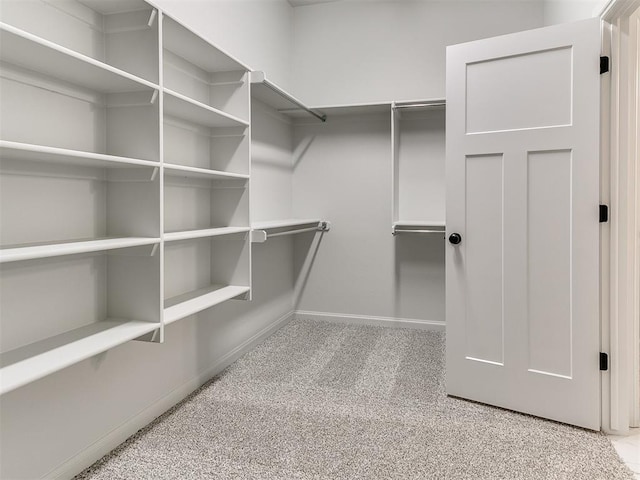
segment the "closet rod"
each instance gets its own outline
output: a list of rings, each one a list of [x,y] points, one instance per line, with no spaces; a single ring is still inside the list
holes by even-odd
[[[446,106],[446,100],[441,102],[421,102],[402,104],[397,104],[392,107],[395,109],[415,108],[432,107],[439,107]]]
[[[270,82],[266,78],[263,80],[263,84],[276,93],[307,112],[317,118],[323,122],[326,122],[327,117],[326,114],[320,113],[309,108],[290,95],[289,94]]]
[[[425,229],[404,229],[394,228],[393,232],[392,233],[393,235],[407,233],[428,233],[426,234],[436,233],[445,234],[445,230]]]
[[[326,231],[319,227],[308,227],[310,228],[299,229],[295,229],[276,233],[272,234],[266,234],[267,238],[269,238],[287,235],[307,232],[314,231]]]

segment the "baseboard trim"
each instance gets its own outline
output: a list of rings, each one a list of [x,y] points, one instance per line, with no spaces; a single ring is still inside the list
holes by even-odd
[[[297,310],[293,313],[295,317],[304,320],[316,320],[357,325],[379,326],[397,328],[407,328],[423,330],[440,331],[445,331],[445,322],[436,320],[427,320],[409,319],[393,317],[384,317],[334,313]]]
[[[289,312],[272,323],[220,358],[211,368],[175,389],[85,449],[43,477],[47,479],[69,479],[94,463],[122,443],[129,437],[164,413],[223,370],[243,355],[254,348],[292,320],[294,316],[294,312]]]

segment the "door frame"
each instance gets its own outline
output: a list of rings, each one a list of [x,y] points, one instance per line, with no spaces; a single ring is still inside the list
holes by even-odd
[[[609,73],[602,76],[601,122],[602,126],[601,153],[601,202],[609,206],[609,221],[601,227],[601,350],[609,355],[609,369],[602,374],[602,428],[606,433],[627,434],[630,426],[640,426],[640,293],[640,241],[638,237],[638,224],[640,220],[639,192],[640,168],[638,140],[630,129],[633,124],[631,114],[638,115],[638,109],[632,110],[629,105],[638,105],[637,89],[632,88],[638,80],[631,66],[631,42],[629,36],[629,17],[640,5],[640,0],[610,0],[598,14],[602,21],[602,50],[611,60]]]

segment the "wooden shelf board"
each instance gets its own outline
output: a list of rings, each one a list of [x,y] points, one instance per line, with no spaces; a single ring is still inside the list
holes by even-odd
[[[165,325],[194,314],[223,302],[230,299],[246,293],[250,291],[249,286],[217,285],[213,285],[209,287],[170,298],[165,300],[164,317],[164,321]]]
[[[238,233],[249,232],[251,228],[247,227],[218,227],[220,228],[215,228],[185,231],[167,232],[164,235],[165,242],[211,237],[225,235],[229,235]]]
[[[31,70],[45,74],[67,82],[85,87],[95,91],[104,93],[125,92],[158,89],[154,84],[123,71],[93,59],[9,25],[0,22],[0,50],[3,61]]]
[[[301,226],[308,225],[310,226],[317,225],[323,220],[319,219],[285,219],[281,220],[276,220],[256,222],[252,223],[252,230],[266,230]]]
[[[164,91],[164,109],[166,114],[204,126],[211,127],[247,127],[249,124],[245,121],[181,94],[165,88]]]
[[[160,238],[138,237],[120,237],[114,238],[95,239],[82,241],[73,241],[61,243],[54,243],[31,245],[26,246],[0,249],[0,263],[4,263],[42,258],[77,254],[94,252],[156,244],[160,242]]]
[[[0,140],[0,159],[7,159],[24,160],[48,163],[56,163],[60,164],[109,168],[144,167],[160,167],[159,162],[88,152],[45,146]]]
[[[9,351],[0,355],[0,394],[3,394],[79,362],[160,328],[160,323],[109,319],[75,329],[65,333]]]
[[[170,164],[164,163],[165,175],[180,177],[198,178],[211,180],[222,179],[236,179],[245,180],[249,178],[249,175],[225,172],[195,167],[185,166],[174,164]]]

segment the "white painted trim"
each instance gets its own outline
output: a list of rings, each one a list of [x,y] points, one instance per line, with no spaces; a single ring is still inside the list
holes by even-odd
[[[602,123],[604,139],[608,147],[602,150],[603,174],[603,200],[608,202],[610,209],[609,225],[603,227],[601,279],[603,300],[602,323],[602,350],[610,355],[609,371],[602,374],[602,429],[609,433],[626,434],[630,425],[637,423],[637,405],[640,401],[637,385],[638,361],[638,288],[635,271],[638,260],[637,256],[635,224],[639,212],[636,199],[635,172],[640,166],[632,151],[634,147],[630,138],[630,105],[633,101],[629,86],[632,75],[629,52],[628,24],[630,14],[640,7],[640,0],[612,0],[602,14],[602,18],[606,21],[603,38],[604,52],[613,59],[610,73],[603,83]]]
[[[445,331],[445,321],[429,320],[409,319],[393,317],[387,317],[347,314],[297,310],[293,313],[295,317],[302,320],[315,320],[356,325],[378,326],[396,328],[407,328],[423,330]]]
[[[139,430],[170,409],[246,353],[250,351],[292,320],[294,316],[294,312],[289,312],[278,319],[217,360],[210,368],[196,377],[180,386],[119,426],[84,450],[68,460],[60,466],[41,478],[45,479],[69,479],[94,463],[122,443]]]
[[[595,10],[594,16],[599,17],[603,20],[612,23],[622,16],[627,15],[636,10],[640,4],[640,0],[610,0]]]

